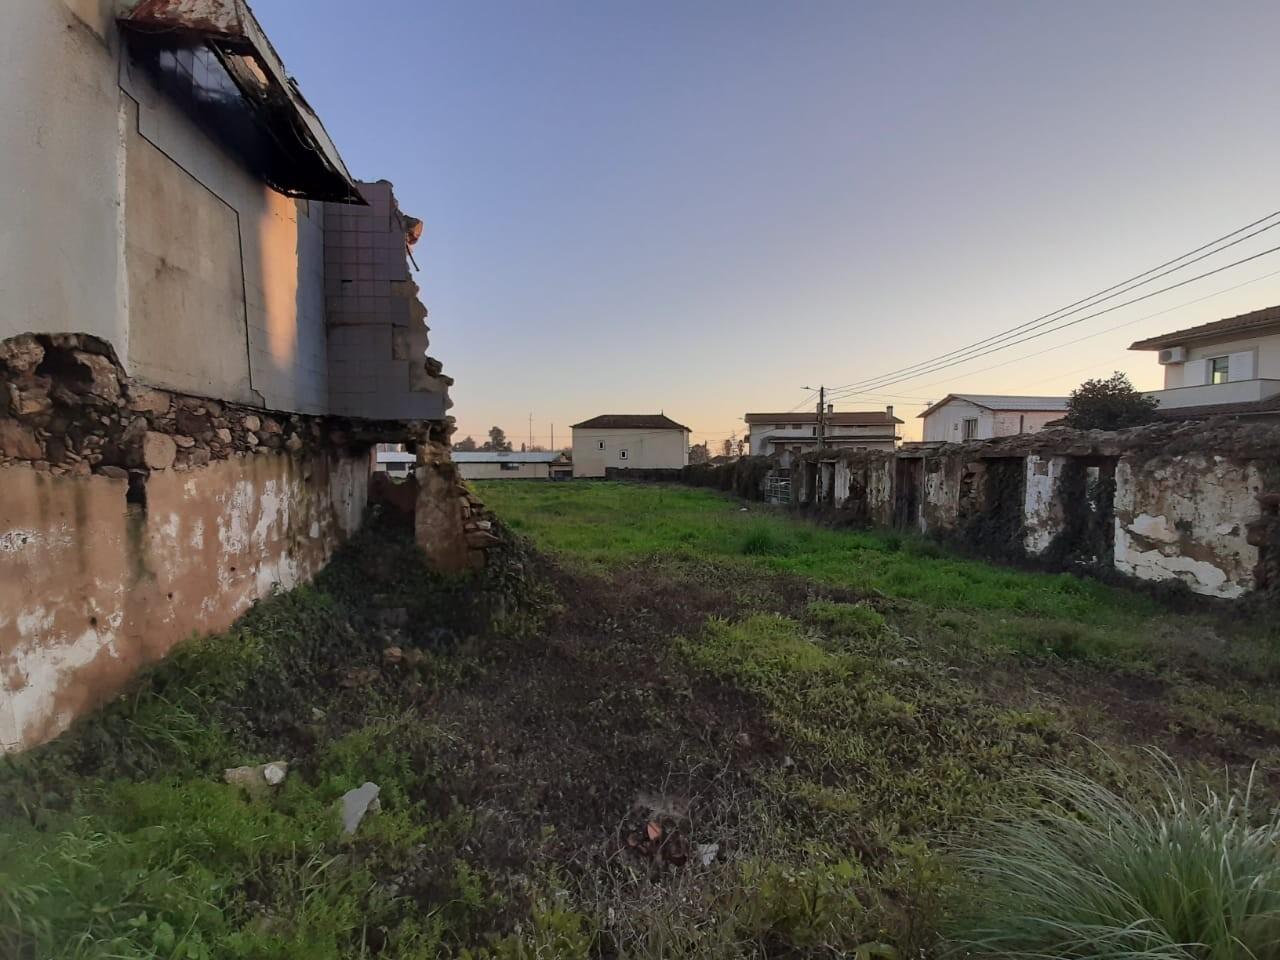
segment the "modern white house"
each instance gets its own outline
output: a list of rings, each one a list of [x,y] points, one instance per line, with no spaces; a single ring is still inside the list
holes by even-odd
[[[1061,418],[1067,410],[1067,397],[949,394],[918,415],[923,421],[923,442],[960,442],[1037,432],[1051,421]]]
[[[688,465],[690,429],[661,414],[621,414],[601,415],[572,425],[573,477],[605,477],[607,468],[630,469],[677,469]]]
[[[825,420],[825,447],[837,449],[894,451],[900,439],[896,429],[902,421],[894,416],[893,407],[888,405],[883,411],[849,411],[837,412],[829,405]],[[799,454],[818,448],[818,415],[815,411],[806,413],[747,413],[744,418],[748,425],[750,454],[757,455]]]
[[[560,452],[486,451],[454,451],[451,456],[461,475],[465,480],[482,479],[562,479],[572,476],[572,463]]]
[[[1135,342],[1129,349],[1157,352],[1157,362],[1164,367],[1164,389],[1150,392],[1159,402],[1161,413],[1196,416],[1223,413],[1273,413],[1280,404],[1280,306],[1274,306],[1215,321]]]

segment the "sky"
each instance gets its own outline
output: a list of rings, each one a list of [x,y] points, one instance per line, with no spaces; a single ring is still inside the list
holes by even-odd
[[[853,385],[953,351],[1069,304],[1278,210],[1280,3],[1165,0],[922,2],[668,0],[374,0],[253,0],[254,10],[358,179],[391,179],[402,208],[426,223],[415,254],[431,329],[431,350],[451,377],[458,439],[500,425],[516,443],[527,442],[567,444],[570,424],[603,413],[666,413],[712,444],[744,431],[743,413],[812,407],[806,387]],[[896,407],[906,439],[918,438],[922,406],[951,392],[1064,395],[1085,379],[1123,370],[1144,390],[1162,385],[1153,354],[1126,351],[1133,340],[1280,302],[1280,252],[987,357],[835,400],[837,411]],[[1278,228],[1121,300],[1280,244]]]

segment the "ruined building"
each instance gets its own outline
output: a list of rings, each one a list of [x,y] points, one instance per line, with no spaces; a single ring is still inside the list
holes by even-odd
[[[418,454],[417,535],[436,564],[453,569],[481,563],[489,535],[476,528],[447,456],[449,380],[427,351],[426,313],[408,267],[423,225],[400,210],[389,182],[357,182],[243,0],[21,0],[0,9],[0,103],[6,123],[0,208],[0,747],[8,751],[45,740],[120,687],[135,670],[192,633],[226,628],[254,599],[309,579],[362,520],[369,488],[370,448],[377,442],[405,443]]]

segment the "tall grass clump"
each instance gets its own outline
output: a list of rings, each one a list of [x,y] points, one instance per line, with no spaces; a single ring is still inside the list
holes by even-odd
[[[976,840],[965,846],[957,859],[972,882],[972,900],[958,912],[950,932],[954,955],[999,958],[1141,958],[1147,960],[1262,960],[1280,956],[1280,815],[1251,808],[1252,776],[1243,789],[1194,790],[1166,759],[1160,777],[1161,787],[1150,801],[1136,803],[1078,774],[1056,773],[1037,778],[1047,801],[1042,807],[1009,810],[983,823]]]

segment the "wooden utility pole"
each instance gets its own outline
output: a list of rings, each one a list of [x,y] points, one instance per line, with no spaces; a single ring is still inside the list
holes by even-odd
[[[528,449],[532,450],[533,444],[533,415],[531,412],[528,417],[529,427],[529,434]]]

